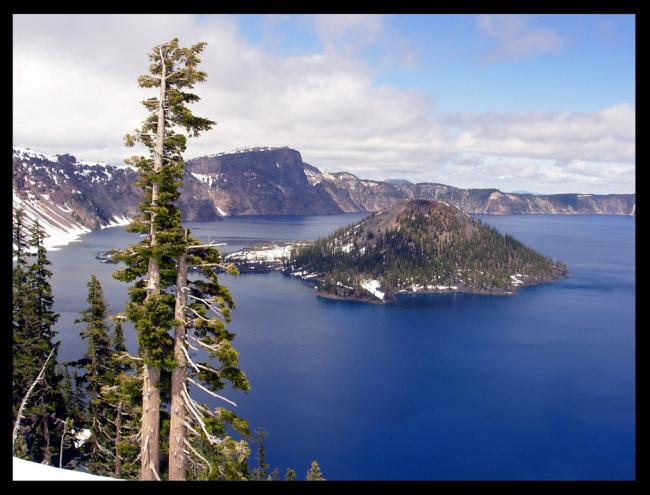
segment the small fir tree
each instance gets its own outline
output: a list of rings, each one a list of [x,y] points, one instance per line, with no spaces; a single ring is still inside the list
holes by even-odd
[[[270,466],[266,463],[265,440],[269,432],[263,428],[259,427],[254,431],[255,442],[257,449],[257,466],[251,471],[251,480],[265,480],[269,475]]]
[[[87,285],[88,289],[87,299],[89,307],[81,312],[81,317],[74,323],[86,323],[85,327],[80,334],[82,340],[86,342],[87,349],[83,357],[74,364],[85,373],[79,378],[88,400],[87,425],[92,434],[89,443],[86,448],[85,465],[91,472],[102,475],[111,474],[114,461],[112,445],[113,437],[110,432],[114,419],[112,409],[101,393],[102,388],[111,386],[115,383],[116,371],[113,365],[113,352],[107,319],[107,309],[101,285],[97,277],[93,274]]]
[[[286,472],[284,477],[284,481],[294,481],[297,479],[297,475],[296,471],[292,468],[288,468]]]
[[[307,474],[306,479],[308,481],[325,481],[319,466],[316,460],[313,460],[311,464],[310,468]]]
[[[47,364],[43,386],[36,404],[32,410],[33,417],[40,423],[39,433],[35,434],[32,449],[32,458],[47,464],[52,464],[52,459],[58,452],[58,444],[52,437],[59,428],[53,418],[65,417],[60,387],[61,376],[56,373],[58,347],[59,341],[55,342],[56,332],[54,326],[60,315],[53,310],[54,301],[50,281],[52,274],[44,243],[45,234],[37,220],[32,224],[30,245],[35,252],[34,260],[28,271],[27,330],[30,342],[31,358],[36,365],[40,367],[45,363],[51,350],[55,349],[53,357]]]

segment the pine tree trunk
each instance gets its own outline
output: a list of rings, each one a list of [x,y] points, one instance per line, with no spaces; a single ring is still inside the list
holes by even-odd
[[[48,414],[44,412],[43,419],[43,433],[45,441],[44,455],[43,464],[51,465],[50,439],[49,427],[48,422]]]
[[[140,480],[154,480],[159,479],[159,450],[160,392],[159,388],[160,370],[154,366],[145,363],[143,390],[142,415],[141,463]],[[160,51],[162,70],[160,84],[156,147],[154,153],[154,172],[159,172],[162,167],[165,131],[165,123],[164,106],[166,87],[166,69],[161,48]],[[150,257],[148,269],[147,299],[153,295],[158,295],[160,290],[160,272],[158,262],[154,257]],[[150,226],[150,247],[155,248],[156,242],[155,213],[152,212]],[[160,188],[158,182],[154,181],[152,187],[151,207],[153,212],[156,206]]]
[[[115,423],[116,430],[115,443],[115,477],[120,480],[122,476],[122,460],[119,454],[119,445],[121,441],[121,433],[122,411],[122,402],[120,401],[117,408]]]
[[[64,446],[65,436],[67,429],[68,422],[66,417],[66,421],[64,423],[63,429],[63,433],[61,437],[60,451],[59,458],[59,468],[62,468],[62,463]]]
[[[184,441],[186,437],[186,429],[187,413],[182,395],[187,378],[186,373],[187,360],[183,351],[185,345],[186,329],[184,324],[186,315],[185,307],[187,299],[186,293],[184,290],[187,286],[187,250],[179,258],[177,271],[175,317],[181,324],[176,327],[174,342],[174,352],[175,366],[172,371],[171,384],[171,407],[169,449],[169,480],[187,480],[187,462]]]
[[[141,463],[140,480],[157,480],[159,476],[159,439],[160,392],[159,388],[160,370],[156,366],[145,365],[144,375],[143,396],[142,427],[141,458]]]

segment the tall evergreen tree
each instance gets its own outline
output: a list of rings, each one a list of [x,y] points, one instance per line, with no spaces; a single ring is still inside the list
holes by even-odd
[[[14,313],[13,318],[14,348],[14,408],[19,404],[45,364],[44,377],[30,405],[24,412],[25,420],[22,429],[24,442],[19,450],[21,454],[37,462],[51,464],[52,456],[59,452],[53,437],[53,431],[58,429],[55,418],[65,416],[64,403],[60,388],[61,376],[56,370],[58,342],[55,342],[56,332],[53,327],[59,316],[53,309],[53,297],[50,283],[51,273],[44,243],[45,234],[37,220],[27,227],[24,214],[19,209],[14,220],[14,252],[16,257],[13,278]],[[53,357],[48,360],[53,349]]]
[[[61,393],[63,398],[67,424],[65,429],[67,436],[65,439],[65,444],[60,452],[63,458],[62,466],[76,466],[81,460],[81,454],[75,445],[73,436],[82,429],[86,422],[86,403],[84,391],[82,389],[81,381],[73,364],[69,363],[65,363],[58,366],[61,371],[58,373],[62,376],[61,387]],[[73,368],[71,373],[69,368]],[[60,425],[60,421],[56,422]]]
[[[114,461],[114,454],[110,444],[113,440],[109,426],[113,420],[113,412],[101,393],[102,387],[113,386],[116,374],[113,364],[113,352],[107,319],[107,309],[101,285],[97,277],[93,274],[87,285],[88,289],[88,295],[87,299],[89,306],[81,312],[81,317],[74,323],[86,323],[85,327],[79,334],[88,346],[83,358],[75,363],[84,373],[80,380],[85,391],[88,402],[87,424],[92,434],[89,443],[85,464],[90,471],[99,474],[111,474]]]
[[[24,212],[22,208],[14,211],[13,230],[13,253],[14,261],[12,281],[12,300],[13,318],[12,322],[13,344],[13,414],[15,419],[19,407],[29,387],[38,374],[39,369],[32,359],[29,351],[32,338],[28,333],[27,320],[28,308],[30,293],[28,285],[29,261],[29,243],[27,227]]]
[[[117,279],[135,284],[130,288],[130,300],[127,306],[127,315],[133,322],[137,333],[143,365],[141,464],[140,478],[144,480],[160,479],[160,383],[161,371],[173,368],[173,342],[169,333],[173,328],[175,298],[171,290],[176,281],[176,262],[186,247],[186,239],[180,221],[180,212],[176,204],[183,175],[183,153],[186,147],[186,136],[178,131],[183,130],[193,137],[215,125],[213,121],[193,115],[186,104],[198,101],[198,96],[183,90],[205,80],[206,74],[196,69],[200,61],[198,57],[206,43],[198,43],[189,48],[181,48],[176,38],[169,42],[154,47],[149,54],[149,74],[140,76],[137,83],[144,88],[156,88],[159,96],[146,99],[142,103],[149,112],[140,129],[125,137],[127,147],[140,141],[149,151],[149,156],[135,156],[126,161],[140,170],[139,185],[144,189],[144,199],[140,206],[140,213],[127,229],[147,236],[145,240],[117,254],[116,259],[125,263],[127,267],[114,274]]]
[[[238,367],[238,355],[231,342],[235,335],[225,329],[230,320],[234,302],[228,289],[220,284],[214,268],[218,266],[232,273],[238,273],[233,265],[224,265],[218,251],[210,245],[200,245],[197,240],[191,238],[188,230],[187,235],[189,246],[179,259],[177,270],[174,349],[175,366],[172,372],[172,384],[170,434],[169,478],[176,480],[187,479],[188,462],[192,463],[192,476],[196,478],[223,479],[245,479],[247,474],[246,461],[250,451],[245,440],[234,441],[226,432],[226,425],[242,436],[249,435],[248,424],[230,410],[220,407],[212,411],[207,405],[198,403],[190,396],[190,389],[195,387],[218,399],[235,406],[233,402],[217,393],[229,383],[233,388],[248,391],[250,386],[245,375]],[[202,278],[188,281],[188,267],[194,267]],[[210,358],[206,361],[195,362],[191,354]],[[212,361],[219,361],[219,367],[212,366]]]

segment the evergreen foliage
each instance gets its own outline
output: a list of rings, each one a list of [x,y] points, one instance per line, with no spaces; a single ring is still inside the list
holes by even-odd
[[[156,47],[150,52],[150,74],[140,76],[137,83],[144,88],[158,87],[164,77],[164,100],[154,97],[141,102],[150,113],[141,127],[125,137],[126,146],[132,146],[138,141],[149,150],[149,156],[134,156],[125,161],[139,169],[138,185],[143,189],[144,198],[139,207],[140,213],[127,228],[128,231],[149,235],[139,243],[117,253],[114,259],[126,263],[126,268],[116,271],[114,275],[116,279],[134,284],[129,289],[130,302],[127,307],[127,315],[134,322],[143,357],[148,363],[163,369],[170,369],[173,365],[171,349],[172,341],[169,332],[172,328],[174,299],[172,291],[176,277],[176,260],[186,247],[186,237],[180,221],[180,211],[177,205],[184,168],[182,154],[186,148],[186,136],[175,129],[183,129],[192,136],[198,136],[201,132],[211,128],[214,122],[194,115],[186,105],[198,101],[200,97],[182,90],[206,79],[206,73],[197,70],[199,55],[206,43],[199,43],[189,48],[180,48],[176,38],[170,42]],[[151,259],[156,261],[160,274],[159,294],[147,294],[147,276]],[[160,160],[159,167],[154,166],[158,155]],[[162,115],[162,128],[158,121]],[[166,75],[162,75],[164,64]]]
[[[81,317],[74,323],[86,323],[85,328],[80,332],[81,339],[86,342],[87,349],[83,357],[73,364],[84,373],[77,379],[87,400],[86,425],[92,434],[89,443],[84,446],[84,464],[87,469],[95,474],[104,475],[112,474],[114,455],[112,427],[114,420],[113,409],[101,394],[102,388],[114,386],[116,378],[116,371],[113,361],[113,348],[107,320],[107,309],[101,285],[94,273],[88,283],[88,308],[81,312]]]
[[[218,250],[208,246],[199,247],[199,241],[191,237],[188,230],[189,248],[188,265],[194,268],[193,272],[199,276],[195,279],[188,279],[185,291],[187,315],[185,322],[187,359],[184,364],[189,390],[195,387],[211,394],[220,400],[225,400],[218,394],[227,387],[244,391],[250,391],[250,385],[244,373],[238,366],[239,355],[231,343],[235,335],[225,327],[231,320],[231,313],[235,305],[231,294],[227,287],[220,283],[214,266],[222,266],[231,273],[237,273],[231,265],[225,266]],[[193,463],[193,476],[198,478],[205,477],[209,479],[245,479],[247,472],[246,461],[251,451],[243,437],[250,435],[247,422],[227,408],[221,406],[211,411],[207,404],[197,403],[188,396],[189,420],[194,421],[191,409],[195,408],[203,418],[196,423],[204,422],[195,435],[190,429],[188,441],[195,450],[210,459],[210,469],[204,469],[201,463]],[[242,438],[238,441],[232,438],[229,431],[239,434]]]
[[[13,411],[15,420],[20,405],[30,387],[47,361],[45,376],[24,411],[16,453],[27,459],[50,464],[57,453],[60,441],[58,418],[66,417],[65,404],[61,388],[62,375],[57,372],[57,356],[58,342],[55,342],[56,332],[53,327],[59,316],[53,309],[53,298],[50,280],[52,274],[48,267],[50,263],[43,243],[45,235],[37,220],[29,225],[22,210],[17,210],[14,215],[13,230],[14,252],[13,289],[12,293],[13,303]],[[47,360],[53,348],[54,352],[53,359]]]
[[[210,409],[188,397],[191,384],[215,394],[229,384],[234,388],[248,391],[250,387],[243,372],[237,368],[238,355],[230,343],[235,335],[225,329],[234,303],[228,289],[219,283],[214,269],[206,265],[221,263],[219,252],[210,246],[192,250],[199,243],[182,228],[178,203],[184,170],[183,152],[186,148],[187,135],[195,137],[211,128],[216,122],[194,115],[187,105],[199,101],[198,96],[185,90],[206,79],[206,73],[198,70],[199,56],[206,44],[198,43],[188,48],[180,47],[177,39],[155,47],[149,53],[149,74],[140,76],[137,83],[144,88],[158,88],[159,96],[142,101],[149,114],[139,129],[125,137],[125,144],[132,147],[137,141],[147,148],[149,156],[134,156],[126,161],[140,170],[138,184],[144,192],[139,214],[126,229],[145,236],[142,241],[118,252],[113,259],[126,265],[114,273],[114,278],[131,284],[126,312],[137,333],[140,357],[146,369],[143,402],[151,389],[161,396],[161,402],[182,401],[181,409],[186,408],[188,421],[197,423],[181,441],[186,442],[176,454],[182,456],[189,448],[192,477],[228,478],[245,460],[249,451],[245,441],[236,442],[226,434],[226,426],[243,435],[248,433],[247,423],[225,408]],[[194,350],[208,361],[193,363],[177,363],[172,330],[188,330],[187,341],[179,344]],[[189,252],[188,263],[196,268],[203,279],[187,281],[187,287],[177,287],[179,259]],[[187,302],[188,322],[175,319],[175,304],[179,291],[187,290]],[[160,441],[160,434],[152,430],[141,438],[143,450],[145,443],[156,446],[154,457],[168,446]],[[167,379],[183,366],[183,390],[172,397]],[[160,421],[158,411],[150,411],[155,405],[147,407],[148,421]],[[177,407],[172,409],[172,423],[176,414],[186,414]],[[158,470],[158,459],[150,459],[152,469]],[[221,365],[215,368],[209,363],[216,358]],[[143,469],[140,475],[151,476],[150,469]]]
[[[13,318],[12,322],[13,338],[13,416],[15,417],[21,402],[32,382],[37,376],[39,369],[36,363],[31,359],[30,350],[36,334],[27,326],[30,302],[29,271],[29,239],[23,209],[14,211],[13,231],[14,259],[12,297]]]
[[[264,480],[268,479],[270,466],[266,462],[265,439],[268,434],[268,431],[260,427],[255,430],[254,435],[257,452],[257,465],[251,472],[251,480]]]
[[[313,460],[311,464],[310,468],[307,473],[306,478],[307,481],[325,481],[326,479],[324,478],[319,466],[316,460]]]

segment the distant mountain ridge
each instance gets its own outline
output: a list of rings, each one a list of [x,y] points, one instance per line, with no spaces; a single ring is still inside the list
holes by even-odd
[[[216,154],[187,160],[180,204],[183,220],[211,220],[226,215],[309,215],[380,211],[406,199],[441,200],[471,213],[502,214],[600,214],[629,215],[635,213],[635,194],[596,195],[585,194],[534,195],[504,193],[496,189],[463,189],[436,183],[413,183],[403,180],[378,181],[361,179],[347,172],[327,173],[303,161],[299,151],[289,148],[257,147]],[[13,147],[13,187],[15,203],[26,207],[30,216],[41,220],[53,235],[66,235],[67,231],[79,233],[92,229],[126,223],[136,212],[142,194],[135,184],[138,172],[134,168],[78,160],[70,154],[46,155],[28,149]]]
[[[497,189],[463,189],[436,183],[415,183],[399,179],[385,181],[365,180],[347,172],[328,173],[302,161],[299,151],[286,148],[253,148],[192,159],[186,162],[189,173],[210,185],[213,200],[221,210],[231,215],[266,214],[324,214],[350,212],[372,212],[381,210],[407,199],[441,200],[474,214],[602,214],[625,215],[634,214],[635,194],[596,195],[592,194],[565,194],[543,195],[504,193]]]

